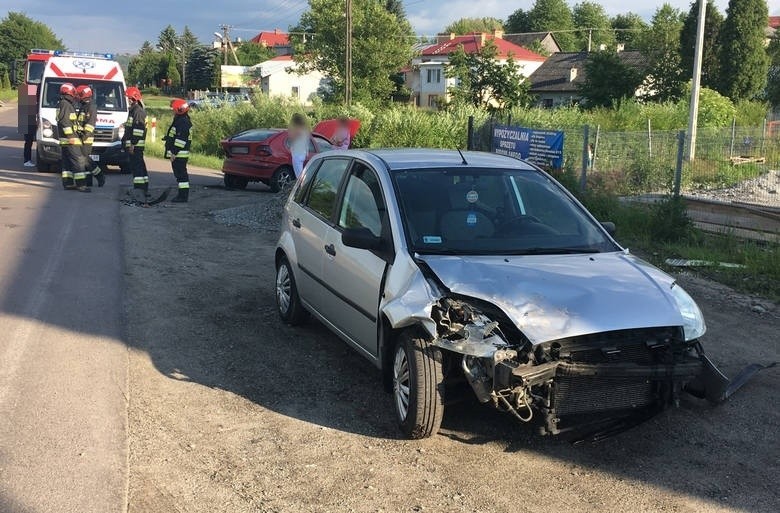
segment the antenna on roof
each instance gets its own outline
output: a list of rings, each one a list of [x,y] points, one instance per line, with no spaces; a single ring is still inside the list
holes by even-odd
[[[462,164],[464,165],[468,165],[468,163],[460,149],[461,148],[456,148],[456,149],[461,157],[462,159]]]

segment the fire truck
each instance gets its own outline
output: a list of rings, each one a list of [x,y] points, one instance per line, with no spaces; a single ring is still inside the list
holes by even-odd
[[[119,166],[124,173],[128,171],[128,157],[121,144],[128,108],[125,92],[125,83],[122,70],[111,54],[72,52],[32,49],[25,61],[23,82],[18,89],[19,101],[18,127],[21,134],[36,133],[37,169],[42,172],[57,172],[61,167],[61,154],[56,119],[60,85],[67,82],[77,86],[85,84],[92,88],[98,114],[94,135],[94,142],[91,158],[104,168],[109,165]]]

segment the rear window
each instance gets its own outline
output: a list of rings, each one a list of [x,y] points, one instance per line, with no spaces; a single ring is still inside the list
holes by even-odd
[[[42,96],[42,107],[57,108],[60,96],[59,91],[62,84],[68,82],[72,83],[76,88],[80,85],[88,85],[93,89],[94,99],[98,110],[104,111],[127,112],[127,107],[124,92],[124,88],[122,82],[102,81],[95,81],[73,79],[51,78],[46,79]]]
[[[280,132],[277,130],[267,130],[256,129],[252,130],[248,130],[240,133],[230,138],[231,141],[252,141],[259,142],[264,141],[268,139],[272,136],[277,134]]]
[[[43,61],[28,61],[26,81],[29,84],[40,84],[42,80],[43,75],[46,63]]]

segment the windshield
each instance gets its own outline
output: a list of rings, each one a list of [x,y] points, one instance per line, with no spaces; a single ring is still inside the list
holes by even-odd
[[[43,61],[28,61],[26,83],[31,84],[40,84],[42,79],[46,63]]]
[[[108,81],[94,81],[73,79],[53,78],[49,78],[45,80],[42,107],[57,108],[60,96],[59,93],[60,86],[64,83],[69,82],[77,87],[80,85],[89,85],[93,90],[94,100],[99,111],[109,111],[126,112],[127,108],[124,93],[124,88],[122,82]]]
[[[399,171],[392,173],[410,246],[414,252],[433,254],[549,254],[603,252],[620,250],[617,246],[607,238],[602,229],[551,180],[537,170],[453,168]]]

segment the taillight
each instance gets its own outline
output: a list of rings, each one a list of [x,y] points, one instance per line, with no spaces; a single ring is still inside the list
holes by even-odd
[[[258,147],[256,151],[256,155],[261,156],[266,156],[264,157],[270,156],[272,155],[271,148],[272,147],[265,145],[263,145]]]

